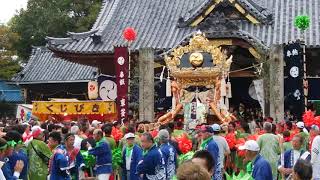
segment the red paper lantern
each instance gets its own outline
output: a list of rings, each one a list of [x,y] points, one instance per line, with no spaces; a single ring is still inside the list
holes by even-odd
[[[134,41],[136,38],[136,32],[133,28],[129,27],[125,28],[125,29],[123,33],[123,37],[128,41]]]

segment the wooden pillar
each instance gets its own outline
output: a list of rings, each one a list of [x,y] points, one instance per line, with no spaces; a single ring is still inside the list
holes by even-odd
[[[148,121],[152,122],[154,119],[154,50],[150,48],[144,48],[139,50],[139,121]]]
[[[275,45],[271,47],[269,63],[270,67],[269,72],[270,76],[269,83],[269,88],[270,116],[274,118],[277,122],[283,120],[284,118],[284,63],[283,50],[283,46],[281,45]]]

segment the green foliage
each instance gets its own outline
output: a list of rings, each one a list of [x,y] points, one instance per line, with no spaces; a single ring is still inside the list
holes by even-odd
[[[112,167],[115,171],[116,170],[120,168],[122,163],[123,163],[122,160],[122,151],[119,147],[112,150]]]
[[[2,25],[1,27],[0,25],[0,79],[9,80],[16,73],[21,69],[18,59],[14,60],[13,60],[16,55],[16,51],[13,48],[13,44],[18,41],[19,38],[17,34],[10,31],[10,29],[6,26]]]
[[[67,32],[81,32],[89,30],[92,26],[97,16],[100,9],[102,0],[28,0],[27,9],[21,9],[17,15],[12,18],[9,24],[13,32],[16,32],[20,37],[19,41],[14,44],[19,56],[25,59],[28,58],[32,48],[32,46],[41,46],[45,45],[45,36],[58,37],[65,37]]]
[[[310,25],[310,20],[309,16],[297,16],[295,19],[294,26],[295,24],[295,28],[296,27],[303,31],[307,29]]]

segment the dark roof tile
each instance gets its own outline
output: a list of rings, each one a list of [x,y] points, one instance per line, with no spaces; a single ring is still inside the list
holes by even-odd
[[[68,82],[72,81],[77,82],[84,82],[95,78],[95,75],[98,70],[96,67],[87,66],[72,62],[56,57],[53,52],[44,47],[38,47],[33,49],[33,52],[25,68],[19,73],[14,76],[11,80],[21,84],[38,83],[47,83]]]
[[[207,4],[213,0],[104,0],[99,16],[91,31],[98,31],[94,33],[83,33],[76,37],[82,37],[74,41],[71,37],[67,38],[48,38],[48,47],[53,50],[62,52],[87,54],[96,53],[103,53],[108,54],[113,52],[113,46],[118,45],[124,45],[128,43],[122,37],[123,30],[127,27],[133,27],[137,32],[137,39],[129,46],[133,51],[143,47],[151,47],[159,49],[169,49],[176,46],[192,33],[196,32],[198,28],[187,27],[179,28],[178,23],[181,16],[188,18],[200,11]],[[301,37],[301,32],[294,27],[294,18],[298,15],[309,15],[311,18],[311,27],[305,31],[307,46],[320,46],[319,14],[320,6],[319,0],[237,0],[240,3],[251,12],[258,16],[270,18],[271,13],[273,18],[272,24],[253,24],[247,20],[239,21],[237,24],[242,33],[246,33],[268,46],[275,44],[283,44]],[[101,43],[95,44],[90,36],[94,34],[101,37]]]

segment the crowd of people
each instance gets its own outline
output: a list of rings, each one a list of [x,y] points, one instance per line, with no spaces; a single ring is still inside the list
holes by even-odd
[[[250,121],[243,121],[244,116],[237,121],[226,124],[200,124],[193,131],[187,132],[183,130],[183,122],[179,121],[163,124],[153,128],[130,121],[123,124],[119,122],[105,122],[82,120],[71,122],[54,123],[50,121],[42,122],[34,121],[17,125],[6,126],[0,134],[0,180],[22,179],[27,180],[78,180],[83,179],[114,180],[118,179],[125,180],[198,180],[247,179],[264,180],[287,179],[301,180],[320,179],[320,134],[318,125],[305,126],[304,122],[293,122],[289,120],[275,123],[272,118],[261,119],[261,124],[250,128]]]

